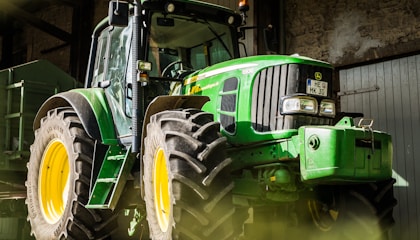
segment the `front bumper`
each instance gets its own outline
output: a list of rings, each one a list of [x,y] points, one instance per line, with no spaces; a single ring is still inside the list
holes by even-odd
[[[355,127],[352,119],[345,117],[336,126],[306,126],[299,128],[300,158],[301,177],[303,181],[307,181],[320,183],[339,182],[361,182],[382,180],[391,178],[392,172],[392,143],[390,135],[382,132],[376,131],[366,127]]]

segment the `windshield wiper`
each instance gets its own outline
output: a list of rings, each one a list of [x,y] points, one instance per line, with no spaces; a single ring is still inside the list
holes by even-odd
[[[223,47],[229,55],[229,56],[232,60],[233,57],[230,51],[229,50],[229,49],[225,43],[221,38],[220,36],[222,36],[217,34],[217,33],[208,21],[206,21],[207,24],[209,29],[222,45]]]

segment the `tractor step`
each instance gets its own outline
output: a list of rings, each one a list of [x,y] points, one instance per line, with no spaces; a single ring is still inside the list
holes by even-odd
[[[93,186],[86,208],[99,209],[114,209],[120,197],[122,191],[129,176],[131,168],[134,162],[134,157],[130,156],[130,149],[124,149],[120,146],[116,145],[109,146],[109,148],[103,162],[97,178]]]
[[[97,182],[98,183],[116,183],[118,179],[116,178],[100,178],[102,179],[98,179]]]

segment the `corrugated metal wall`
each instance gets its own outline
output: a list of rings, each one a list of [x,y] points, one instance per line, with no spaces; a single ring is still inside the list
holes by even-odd
[[[374,128],[385,131],[391,134],[393,138],[394,154],[393,168],[395,173],[399,175],[397,185],[394,190],[399,203],[394,211],[394,216],[397,222],[393,230],[393,239],[404,240],[415,240],[420,239],[420,55],[417,55],[349,69],[339,70],[340,86],[341,104],[342,112],[363,112],[366,118],[371,118],[375,119]]]
[[[18,218],[14,218],[10,217],[8,218],[1,218],[0,221],[0,239],[3,240],[13,240],[18,239],[17,236],[19,232],[23,230],[24,229],[19,229],[19,220]]]

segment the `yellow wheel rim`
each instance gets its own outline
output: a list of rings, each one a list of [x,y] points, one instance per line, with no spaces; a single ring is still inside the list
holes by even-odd
[[[322,231],[330,231],[332,227],[335,223],[337,220],[339,212],[337,210],[329,209],[325,209],[325,207],[319,202],[315,200],[308,200],[308,208],[312,217],[312,219],[315,225]]]
[[[48,145],[43,155],[40,167],[39,178],[38,191],[40,204],[43,215],[48,223],[53,224],[59,221],[64,212],[68,197],[69,173],[69,162],[67,152],[62,142],[58,140],[53,140]]]
[[[169,221],[171,209],[168,171],[166,162],[166,158],[164,152],[162,148],[159,148],[156,152],[154,156],[154,169],[153,173],[154,173],[153,177],[154,187],[154,201],[157,219],[159,225],[162,232],[167,232],[169,225]]]

